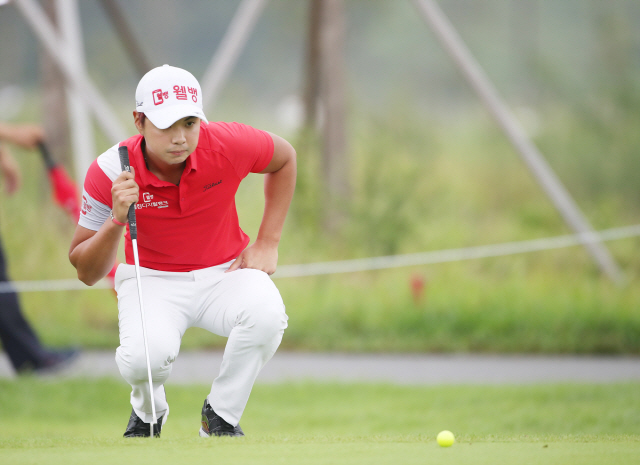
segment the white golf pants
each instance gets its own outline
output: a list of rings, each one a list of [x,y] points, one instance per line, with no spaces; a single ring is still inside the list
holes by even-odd
[[[240,269],[225,274],[232,262],[217,266],[189,272],[165,272],[140,267],[147,341],[153,382],[157,418],[169,412],[163,385],[170,375],[173,361],[178,357],[181,340],[187,328],[198,327],[228,338],[218,377],[214,380],[208,398],[210,404],[217,414],[234,426],[239,423],[258,373],[275,352],[281,341],[288,319],[279,291],[266,273],[251,269]],[[152,412],[137,285],[134,265],[120,264],[115,277],[115,287],[118,297],[120,344],[116,351],[116,362],[123,377],[132,386],[131,403],[136,414],[146,423],[152,423]]]

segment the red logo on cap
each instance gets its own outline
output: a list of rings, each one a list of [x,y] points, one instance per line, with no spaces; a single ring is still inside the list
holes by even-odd
[[[158,89],[153,91],[152,92],[154,103],[154,105],[159,105],[163,103],[165,99],[168,99],[168,92],[163,92],[162,89]]]

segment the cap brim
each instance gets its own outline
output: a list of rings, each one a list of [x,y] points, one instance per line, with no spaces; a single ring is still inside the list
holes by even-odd
[[[208,123],[208,121],[202,110],[196,108],[192,105],[186,104],[188,105],[174,105],[159,109],[145,113],[146,117],[153,123],[153,125],[160,129],[165,129],[169,127],[177,121],[183,118],[191,116],[198,117],[206,123]]]

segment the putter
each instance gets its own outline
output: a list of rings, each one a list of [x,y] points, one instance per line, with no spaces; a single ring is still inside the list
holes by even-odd
[[[145,317],[143,303],[140,270],[137,242],[137,230],[135,210],[135,203],[130,206],[128,213],[128,221],[134,256],[134,261],[140,307],[140,313],[142,324],[144,346],[147,366],[152,412],[153,422],[150,426],[150,438],[154,437],[153,427],[157,422],[153,389],[151,368],[146,333]],[[122,171],[132,172],[129,162],[128,149],[125,145],[118,148]]]

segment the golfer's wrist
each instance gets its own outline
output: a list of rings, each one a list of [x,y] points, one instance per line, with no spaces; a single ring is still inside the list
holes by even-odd
[[[275,248],[277,249],[280,241],[280,237],[270,236],[261,236],[259,233],[256,239],[255,243],[257,243],[267,247]]]
[[[114,214],[112,210],[110,213],[110,215],[111,221],[115,224],[119,226],[126,226],[126,222],[122,222],[117,219]]]

